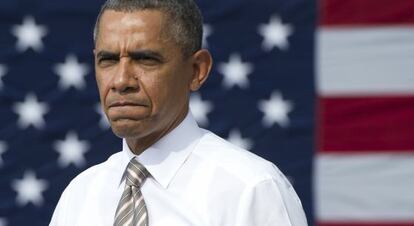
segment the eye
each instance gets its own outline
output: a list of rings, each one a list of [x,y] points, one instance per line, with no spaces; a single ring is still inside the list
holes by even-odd
[[[134,58],[134,60],[138,62],[140,64],[148,66],[155,66],[161,63],[162,62],[158,59],[154,57],[150,56],[141,56],[137,58]]]
[[[149,67],[154,67],[158,66],[163,63],[162,57],[159,53],[149,50],[141,50],[137,51],[129,52],[129,55],[131,59],[132,60],[137,64],[142,66]]]
[[[98,60],[98,65],[103,67],[108,66],[115,64],[119,61],[119,58],[117,57],[112,57],[102,56],[104,57],[99,57]]]

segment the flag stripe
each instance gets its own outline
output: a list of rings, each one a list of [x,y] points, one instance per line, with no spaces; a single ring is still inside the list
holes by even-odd
[[[379,97],[336,97],[330,98],[328,97],[320,98],[319,103],[320,122],[319,133],[319,151],[324,152],[353,152],[357,151],[366,152],[377,152],[382,151],[389,152],[394,150],[398,152],[414,152],[414,141],[413,137],[414,131],[414,96],[388,97],[387,96]]]
[[[397,27],[341,29],[337,28],[320,29],[318,33],[317,71],[318,75],[317,85],[319,94],[325,96],[337,96],[389,94],[389,95],[414,94],[414,77],[412,73],[413,68],[414,50],[414,26],[410,27]]]
[[[316,163],[315,168],[316,195],[318,202],[316,202],[317,216],[321,222],[400,222],[411,222],[414,226],[414,196],[412,195],[414,190],[414,154],[382,154],[348,155],[319,154]]]
[[[352,0],[321,0],[320,3],[321,16],[320,23],[322,26],[355,25],[364,25],[371,24],[369,25],[390,24],[414,24],[414,5],[412,0]]]
[[[317,109],[317,148],[314,170],[315,213],[318,226],[414,226],[414,180],[414,141],[412,134],[414,134],[414,78],[412,74],[414,54],[414,0],[319,0],[319,25],[316,35],[316,63],[318,104]]]

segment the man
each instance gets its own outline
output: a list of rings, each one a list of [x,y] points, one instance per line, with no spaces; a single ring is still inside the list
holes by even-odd
[[[111,225],[190,226],[303,226],[307,224],[300,201],[289,182],[273,164],[249,152],[234,146],[210,132],[199,128],[189,112],[189,92],[198,90],[207,78],[212,64],[212,58],[207,50],[201,49],[202,31],[202,19],[199,11],[193,0],[108,0],[104,5],[97,20],[95,31],[95,68],[101,103],[114,133],[123,139],[123,150],[111,156],[106,162],[90,168],[75,178],[62,194],[51,221],[50,226],[107,226]]]

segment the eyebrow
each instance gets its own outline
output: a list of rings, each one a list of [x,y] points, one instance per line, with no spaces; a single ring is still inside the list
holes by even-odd
[[[129,51],[128,54],[131,58],[136,59],[149,58],[153,58],[157,60],[162,61],[164,60],[164,57],[159,53],[155,51],[149,50],[141,50],[137,51]]]
[[[98,59],[103,58],[109,58],[113,59],[114,58],[119,58],[119,53],[112,52],[104,50],[101,50],[103,51],[99,51],[97,54],[97,57]]]
[[[159,61],[163,61],[165,60],[163,56],[159,53],[155,51],[151,50],[138,50],[136,51],[128,51],[128,56],[132,58],[132,59],[136,59],[151,58],[155,59]],[[106,58],[115,59],[119,58],[120,53],[118,52],[113,52],[105,50],[102,50],[97,53],[97,57],[98,59],[102,58]]]

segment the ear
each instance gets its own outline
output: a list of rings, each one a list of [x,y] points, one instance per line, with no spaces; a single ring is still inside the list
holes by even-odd
[[[193,58],[193,76],[190,85],[190,90],[193,91],[197,91],[207,79],[213,63],[211,54],[210,54],[208,50],[204,49],[202,49],[198,51],[192,56]]]

